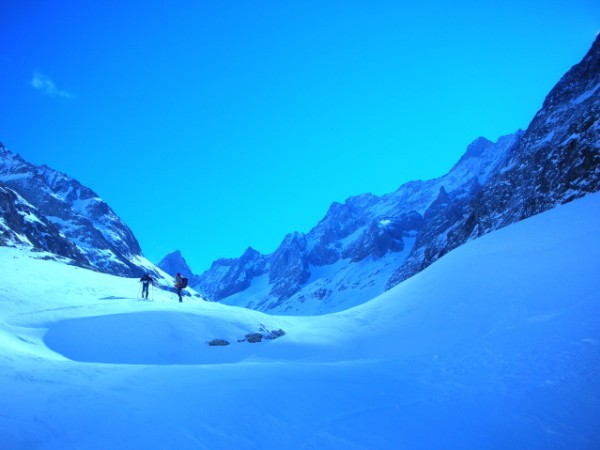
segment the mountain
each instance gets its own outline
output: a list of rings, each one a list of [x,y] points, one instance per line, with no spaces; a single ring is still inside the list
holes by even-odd
[[[43,165],[39,166],[30,163],[0,144],[0,197],[3,203],[2,218],[3,237],[0,245],[25,245],[39,251],[45,251],[68,258],[75,264],[94,268],[103,272],[124,276],[137,276],[147,271],[156,272],[155,267],[143,257],[140,246],[130,229],[96,193],[69,176]]]
[[[183,257],[180,251],[176,250],[163,258],[157,265],[161,269],[168,274],[174,277],[178,273],[182,274],[182,276],[190,278],[192,275],[192,271]]]
[[[503,137],[494,143],[482,137],[475,140],[448,174],[434,180],[405,183],[395,192],[380,197],[370,194],[363,194],[332,205],[323,219],[308,234],[292,233],[286,236],[276,251],[269,255],[253,253],[251,259],[245,253],[241,258],[216,261],[209,270],[192,278],[192,286],[215,300],[274,313],[297,314],[319,314],[342,310],[370,299],[421,271],[456,247],[492,231],[598,190],[600,186],[599,134],[600,118],[600,36],[581,62],[568,71],[549,94],[528,128]]]
[[[586,56],[563,77],[547,96],[541,109],[535,116],[525,133],[508,155],[507,159],[472,198],[452,201],[442,206],[429,221],[405,264],[395,272],[388,283],[390,287],[412,276],[449,251],[468,241],[500,228],[600,189],[600,35]]]
[[[513,135],[502,137],[495,144],[481,137],[470,146],[464,158],[445,176],[435,180],[410,182],[400,187],[396,192],[379,197],[369,193],[349,198],[344,204],[334,203],[321,221],[306,235],[297,232],[288,234],[272,255],[262,255],[255,251],[245,253],[241,258],[216,261],[207,272],[192,278],[192,286],[209,297],[229,304],[248,307],[273,313],[300,314],[318,314],[341,310],[364,302],[384,292],[387,283],[397,269],[403,265],[437,209],[441,209],[449,199],[458,200],[473,196],[505,160],[523,134],[519,131]]]
[[[46,251],[54,255],[65,258],[70,262],[82,266],[87,265],[87,260],[77,247],[63,235],[59,228],[40,213],[37,209],[18,194],[0,183],[0,210],[3,214],[0,218],[0,246],[9,247],[27,247],[41,251]]]
[[[600,259],[600,196],[599,192],[493,232],[457,248],[415,276],[365,304],[338,313],[313,317],[284,317],[195,299],[179,304],[170,292],[157,291],[153,302],[141,302],[133,296],[137,281],[36,258],[34,253],[6,247],[0,250],[0,444],[1,449],[147,449],[275,450],[286,449],[368,450],[427,449],[560,449],[597,450],[600,439],[600,281],[597,264]],[[280,329],[287,333],[278,339],[249,343],[246,334]],[[208,345],[217,338],[231,343],[221,347]],[[27,273],[40,274],[22,282]]]

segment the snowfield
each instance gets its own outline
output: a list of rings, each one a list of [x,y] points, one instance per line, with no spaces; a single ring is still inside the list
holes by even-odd
[[[600,199],[597,193],[482,237],[453,251],[416,276],[364,305],[325,316],[271,316],[255,311],[186,297],[180,305],[173,294],[156,289],[151,292],[152,301],[142,301],[139,280],[114,277],[45,259],[43,254],[0,247],[0,449],[25,449],[224,449],[596,449],[600,448]],[[248,333],[284,329],[285,336],[253,344],[242,340]],[[208,346],[211,339],[226,339],[229,346]]]

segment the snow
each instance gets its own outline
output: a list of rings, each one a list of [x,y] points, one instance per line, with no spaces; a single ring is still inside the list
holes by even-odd
[[[44,259],[48,255],[0,247],[0,444],[1,449],[303,449],[596,449],[600,442],[600,284],[597,271],[600,258],[600,194],[594,194],[487,235],[454,250],[417,275],[367,303],[332,314],[313,317],[270,316],[252,310],[193,299],[178,303],[172,293],[153,289],[150,302],[139,300],[139,280],[120,278]],[[286,336],[259,343],[237,342],[247,333],[282,328]],[[227,339],[231,345],[213,348],[206,343],[215,338]]]
[[[578,105],[593,97],[598,89],[600,89],[600,84],[596,84],[596,85],[586,91],[578,97],[570,102],[573,103],[571,104]]]
[[[13,174],[2,174],[0,178],[1,181],[6,182],[30,177],[30,173],[15,173]],[[15,164],[5,163],[7,168],[7,173],[13,166],[14,168]]]
[[[0,232],[7,245],[12,246],[23,246],[32,247],[33,245],[26,236],[15,232],[9,227],[4,218],[0,217]]]
[[[437,198],[442,187],[449,193],[454,194],[458,193],[466,187],[475,179],[483,186],[497,167],[504,161],[509,150],[522,136],[523,132],[519,131],[513,134],[499,137],[495,144],[483,138],[479,138],[488,142],[477,156],[464,155],[458,163],[444,176],[426,181],[414,181],[404,184],[396,192],[382,196],[382,201],[367,209],[373,217],[389,216],[391,211],[395,211],[400,207],[404,212],[415,211],[422,215]]]
[[[542,139],[534,145],[537,148],[552,142],[555,136],[556,130],[552,130],[545,135],[544,135]]]
[[[38,223],[44,225],[42,221],[36,216],[33,214],[29,212],[19,211],[19,213],[23,218],[24,221],[30,223]]]
[[[96,197],[92,197],[84,200],[80,199],[80,192],[78,192],[76,199],[71,202],[73,210],[86,217],[90,216],[89,215],[89,209],[99,203],[103,203],[102,199]],[[69,189],[63,196],[63,202],[68,196],[73,189],[69,187]]]
[[[243,291],[222,299],[221,303],[229,305],[239,306],[267,311],[266,305],[270,306],[269,314],[302,315],[320,315],[339,311],[353,307],[371,299],[385,291],[385,285],[393,273],[407,257],[414,244],[416,237],[405,237],[405,249],[400,252],[390,252],[374,261],[373,257],[368,257],[358,262],[354,262],[349,259],[341,259],[332,264],[323,266],[309,265],[310,277],[298,292],[282,305],[271,307],[277,302],[277,298],[269,295],[269,274],[267,273],[252,279],[250,286]]]
[[[224,299],[222,303],[234,306],[244,306],[250,308],[258,305],[263,299],[265,292],[268,292],[269,274],[265,272],[265,274],[255,277],[251,281],[249,288],[240,293],[236,293]]]

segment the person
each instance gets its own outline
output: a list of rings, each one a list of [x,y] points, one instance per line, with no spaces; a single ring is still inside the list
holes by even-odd
[[[177,294],[178,294],[179,302],[182,302],[182,296],[183,282],[183,278],[180,273],[177,273],[175,279],[175,286]]]
[[[154,280],[149,273],[145,273],[140,279],[140,282],[142,282],[142,298],[148,299],[149,287],[151,283],[154,287]]]

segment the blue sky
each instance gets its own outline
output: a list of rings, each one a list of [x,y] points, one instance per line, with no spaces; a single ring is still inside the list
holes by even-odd
[[[482,135],[492,140],[527,126],[547,94],[565,72],[585,55],[600,29],[600,7],[597,0],[465,1],[184,1],[160,2],[4,0],[0,6],[0,141],[26,159],[65,172],[96,191],[134,231],[147,257],[156,262],[171,250],[180,249],[196,273],[204,272],[217,257],[238,257],[249,245],[266,254],[274,251],[288,231],[308,232],[325,214],[330,204],[363,193],[385,194],[409,180],[434,178],[447,172],[474,139]]]

